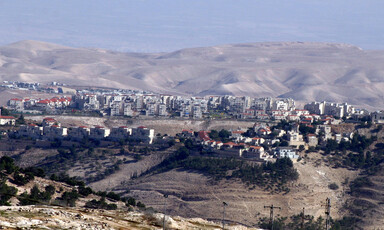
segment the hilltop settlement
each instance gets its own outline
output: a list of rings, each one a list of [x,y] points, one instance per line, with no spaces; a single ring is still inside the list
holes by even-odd
[[[221,214],[216,203],[217,194],[212,201],[192,189],[183,193],[173,188],[157,188],[158,184],[136,189],[152,177],[157,181],[163,179],[164,173],[171,172],[170,176],[181,175],[182,171],[172,171],[183,169],[200,180],[202,176],[193,173],[199,172],[216,182],[206,182],[205,186],[216,186],[217,181],[232,180],[231,186],[244,186],[240,190],[260,192],[264,196],[272,196],[282,204],[290,192],[294,194],[292,199],[306,199],[311,205],[308,209],[312,217],[311,224],[318,226],[323,225],[320,208],[314,205],[321,201],[309,197],[313,191],[307,179],[317,173],[322,175],[323,182],[316,182],[320,189],[319,197],[324,198],[330,194],[337,200],[332,209],[338,219],[348,215],[350,223],[356,224],[364,207],[346,210],[344,204],[358,194],[355,186],[367,186],[372,184],[358,184],[357,180],[366,180],[358,177],[356,171],[365,175],[372,175],[379,170],[378,166],[384,159],[382,137],[384,118],[384,111],[373,112],[344,103],[326,102],[309,102],[300,109],[292,98],[256,98],[245,96],[207,96],[203,97],[157,94],[146,91],[97,88],[77,88],[54,82],[45,86],[38,83],[4,82],[2,87],[7,89],[48,93],[49,97],[15,97],[10,99],[6,105],[2,106],[0,119],[1,141],[0,150],[3,156],[11,157],[18,164],[29,167],[42,167],[51,179],[64,178],[81,179],[94,190],[92,194],[104,195],[97,190],[111,190],[126,200],[133,197],[158,209],[167,207],[156,198],[160,193],[164,199],[173,197],[176,209],[188,217],[196,217],[205,214],[216,220]],[[258,213],[259,221],[237,214],[232,201],[232,219],[225,221],[270,229],[273,224]],[[190,206],[205,200],[217,210],[210,213],[197,209],[190,215]],[[342,182],[332,183],[322,170],[329,169],[343,171]],[[143,125],[146,121],[155,121],[166,126],[161,131],[147,123]],[[166,132],[169,122],[181,125],[176,132]],[[285,211],[287,216],[298,212],[297,207]],[[188,123],[200,122],[206,125],[183,127]],[[214,122],[221,123],[220,128],[207,128]],[[279,218],[282,227],[290,219]],[[338,220],[333,220],[332,224],[348,224]],[[323,163],[329,168],[314,169]],[[232,121],[243,126],[229,125]],[[167,183],[178,181],[172,177]],[[33,192],[29,189],[24,189],[26,194]],[[177,183],[176,188],[184,187]]]

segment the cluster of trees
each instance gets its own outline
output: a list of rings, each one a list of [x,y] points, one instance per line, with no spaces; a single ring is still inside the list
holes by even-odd
[[[185,147],[181,147],[173,153],[171,154],[165,159],[155,168],[154,169],[149,171],[149,172],[158,170],[159,171],[164,171],[171,170],[171,169],[179,167],[179,163],[183,160],[189,157],[190,153],[190,150]]]
[[[51,180],[65,183],[71,186],[85,186],[85,183],[82,181],[77,178],[79,177],[71,177],[68,175],[64,173],[62,173],[58,175],[54,174],[53,173],[50,177]]]
[[[86,197],[91,194],[99,195],[102,198],[99,200],[92,200],[87,203],[86,207],[93,208],[107,209],[109,210],[118,208],[115,204],[108,204],[105,202],[107,198],[117,202],[117,201],[121,201],[126,204],[127,207],[134,206],[141,208],[145,208],[145,204],[141,202],[137,202],[133,197],[121,197],[120,195],[113,192],[100,191],[96,192],[89,187],[85,187],[85,183],[76,177],[71,177],[64,173],[58,175],[52,174],[50,178],[52,180],[65,183],[72,186],[77,186],[77,190],[74,190],[70,193],[64,194],[61,200],[69,203],[69,205],[74,205],[73,201],[76,201],[76,196],[75,192],[82,196]]]
[[[276,185],[281,189],[288,189],[283,186],[288,182],[297,180],[299,175],[294,167],[292,162],[289,158],[277,159],[275,163],[269,162],[265,164],[249,164],[247,161],[232,159],[214,158],[204,157],[193,157],[180,162],[180,166],[186,169],[198,170],[207,173],[216,179],[231,178],[240,178],[244,183],[256,185],[262,187],[267,187],[271,188]]]
[[[27,192],[22,193],[18,198],[20,202],[21,205],[33,205],[41,203],[46,203],[50,202],[51,199],[56,190],[54,186],[50,185],[49,185],[45,187],[45,191],[40,191],[38,187],[35,184],[31,190],[29,195]]]
[[[299,130],[302,135],[305,136],[308,134],[315,134],[316,132],[316,126],[310,126],[304,125],[300,125]]]
[[[86,187],[84,182],[75,177],[71,177],[66,174],[61,173],[60,175],[52,174],[50,177],[51,180],[65,183],[71,186],[76,186],[76,188],[62,193],[61,197],[57,197],[54,201],[51,201],[56,191],[55,187],[51,185],[46,186],[42,192],[37,185],[33,186],[29,193],[25,192],[18,196],[17,195],[18,189],[12,186],[8,186],[6,183],[9,175],[13,174],[13,183],[20,185],[24,185],[33,180],[35,176],[41,177],[45,177],[45,172],[40,168],[29,167],[24,169],[16,166],[12,158],[5,156],[0,159],[0,205],[10,205],[8,200],[13,197],[17,197],[21,205],[45,204],[50,203],[63,206],[75,206],[77,200],[81,197],[86,197],[91,194],[99,195],[102,199],[98,200],[92,200],[86,203],[86,207],[92,208],[111,209],[116,209],[118,205],[111,203],[107,203],[105,198],[107,198],[116,202],[121,201],[126,204],[127,207],[131,207],[135,206],[139,208],[145,208],[145,206],[142,202],[138,202],[132,197],[121,197],[120,195],[113,192],[95,192],[90,187]]]
[[[357,152],[362,152],[368,148],[373,142],[377,140],[377,136],[373,136],[370,138],[357,134],[358,135],[354,135],[350,142],[348,141],[341,140],[339,144],[334,140],[331,139],[327,140],[327,143],[324,148],[325,153],[328,154],[335,151],[342,151],[344,152],[348,150],[350,151]]]
[[[209,137],[214,140],[217,141],[228,142],[229,140],[230,135],[231,137],[231,132],[227,130],[223,129],[219,131],[215,130],[211,130],[209,134]]]
[[[271,189],[275,184],[280,188],[286,189],[284,186],[287,182],[297,180],[298,178],[298,174],[291,160],[287,158],[277,159],[275,163],[270,162],[263,164],[251,164],[243,160],[224,158],[220,158],[204,157],[200,156],[190,157],[190,153],[188,149],[184,147],[181,147],[175,152],[158,165],[157,170],[160,171],[164,171],[180,167],[191,170],[197,170],[208,174],[217,180],[228,178],[239,178],[245,183],[265,187],[270,186]]]
[[[18,189],[12,186],[8,186],[6,183],[6,182],[5,178],[2,178],[0,182],[0,205],[10,205],[9,200],[10,199],[16,195],[18,191]]]
[[[105,201],[105,197],[101,197],[100,200],[93,199],[93,200],[86,202],[85,207],[89,208],[98,209],[115,210],[117,209],[117,205],[112,203],[110,204],[109,204]]]
[[[104,150],[100,152],[96,152],[94,148],[90,148],[87,150],[83,148],[77,148],[72,146],[68,148],[57,148],[58,154],[53,156],[47,157],[45,160],[46,163],[42,164],[42,167],[48,172],[56,171],[56,165],[58,164],[62,165],[62,170],[65,170],[66,167],[69,167],[75,163],[80,161],[87,162],[93,162],[100,159],[104,160],[108,159],[112,161],[111,164],[105,165],[106,167],[102,169],[98,168],[97,171],[94,169],[97,173],[97,174],[91,177],[85,178],[88,183],[101,180],[119,170],[120,170],[120,165],[124,162],[121,160],[119,160],[114,157],[107,157],[112,154],[112,151]],[[57,180],[56,178],[50,178],[53,180]]]
[[[371,151],[366,151],[373,142],[377,140],[376,135],[369,138],[359,135],[355,135],[350,142],[342,140],[339,144],[334,140],[328,140],[327,143],[323,149],[325,154],[333,153],[334,157],[332,158],[335,166],[338,167],[345,166],[343,167],[359,168],[363,169],[376,170],[378,165],[384,160],[384,155],[382,146],[380,144],[377,144],[374,155]]]

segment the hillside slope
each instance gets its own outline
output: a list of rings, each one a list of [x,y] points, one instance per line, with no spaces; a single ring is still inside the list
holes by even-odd
[[[185,49],[169,53],[142,54],[134,53],[121,53],[97,49],[73,48],[35,41],[23,41],[6,46],[0,47],[0,80],[11,80],[45,82],[57,81],[73,85],[87,85],[122,88],[141,89],[162,93],[204,95],[221,95],[226,94],[256,96],[291,97],[297,100],[311,101],[316,100],[323,100],[340,102],[346,101],[352,104],[362,105],[366,107],[377,108],[384,106],[384,68],[381,64],[384,60],[384,51],[366,51],[350,45],[327,43],[287,42],[256,43]]]
[[[312,154],[311,159],[294,164],[300,175],[298,181],[289,184],[291,192],[286,194],[271,192],[259,187],[247,186],[240,181],[235,179],[216,181],[210,176],[197,171],[177,169],[158,174],[139,177],[138,179],[128,181],[115,189],[114,192],[121,192],[144,201],[149,205],[160,210],[164,203],[163,194],[169,194],[167,213],[189,217],[201,217],[211,219],[220,219],[223,210],[222,201],[228,204],[226,210],[228,219],[251,226],[257,224],[260,218],[269,216],[269,210],[262,207],[272,205],[283,207],[275,213],[281,216],[290,216],[299,214],[304,206],[308,215],[312,215],[316,217],[325,215],[322,205],[328,196],[332,201],[332,218],[341,218],[345,213],[342,209],[345,202],[350,196],[345,193],[346,188],[342,183],[347,178],[354,178],[357,173],[344,169],[334,169],[317,163],[322,161],[320,154]],[[328,185],[335,182],[342,188],[336,190],[329,189]]]

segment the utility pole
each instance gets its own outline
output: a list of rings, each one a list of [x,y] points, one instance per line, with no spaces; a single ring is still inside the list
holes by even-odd
[[[166,203],[168,196],[167,194],[164,194],[164,209],[163,224],[163,230],[167,229],[165,227],[166,212]]]
[[[270,210],[270,220],[271,230],[273,230],[274,214],[274,209],[277,209],[281,210],[281,207],[277,207],[273,205],[269,206],[264,206],[264,208],[269,208]]]
[[[223,202],[223,214],[222,225],[222,229],[224,230],[225,228],[225,208],[228,204],[225,202]]]
[[[331,205],[330,198],[326,198],[325,208],[326,220],[326,230],[329,230],[330,226],[330,211]]]
[[[301,214],[301,229],[304,230],[305,219],[306,220],[310,220],[310,217],[309,219],[305,217],[305,209],[303,206],[303,210]]]

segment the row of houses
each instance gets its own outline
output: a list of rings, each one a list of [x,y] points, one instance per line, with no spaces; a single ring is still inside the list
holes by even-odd
[[[130,128],[126,126],[116,127],[110,129],[105,127],[99,126],[91,127],[91,128],[84,126],[66,128],[61,126],[58,122],[51,118],[45,118],[42,123],[42,127],[35,124],[21,125],[18,131],[16,131],[15,135],[21,137],[28,137],[34,139],[57,140],[66,139],[76,141],[81,141],[85,139],[96,140],[106,140],[117,141],[129,139],[149,144],[153,143],[155,137],[154,133],[154,129],[150,129],[146,127],[142,126],[135,128]]]
[[[209,137],[209,131],[200,131],[197,133],[197,137],[194,137],[193,131],[189,130],[183,130],[181,134],[183,137],[187,137],[194,138],[196,142],[197,143],[202,145],[206,148],[213,150],[226,150],[233,149],[238,150],[238,156],[246,158],[254,158],[267,161],[275,157],[280,158],[287,157],[293,159],[297,159],[300,157],[297,153],[295,148],[289,147],[279,147],[275,148],[272,152],[267,152],[262,145],[273,145],[273,143],[279,141],[278,139],[273,141],[259,137],[255,137],[251,138],[242,136],[244,133],[244,131],[232,131],[232,134],[230,138],[234,141],[224,142],[213,140]],[[259,127],[259,129],[269,130],[269,127]]]
[[[56,97],[49,99],[45,99],[37,98],[39,99],[27,98],[13,98],[8,101],[8,108],[12,110],[20,111],[36,109],[38,110],[55,109],[61,109],[70,106],[72,99],[71,97]]]

